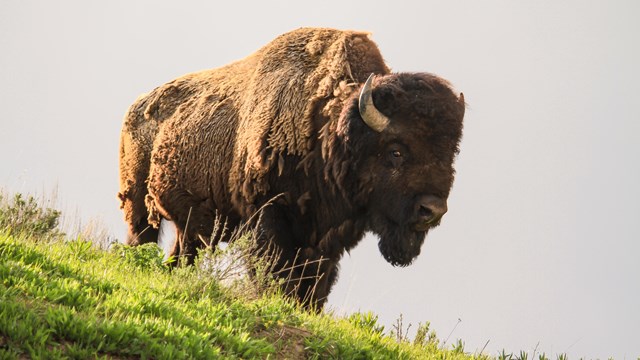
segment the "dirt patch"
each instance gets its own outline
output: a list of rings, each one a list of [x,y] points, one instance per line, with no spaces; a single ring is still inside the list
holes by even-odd
[[[258,333],[257,336],[265,338],[273,344],[276,350],[276,358],[289,359],[307,359],[304,343],[306,338],[312,335],[312,333],[305,329],[288,325],[280,325],[267,330],[266,329]]]

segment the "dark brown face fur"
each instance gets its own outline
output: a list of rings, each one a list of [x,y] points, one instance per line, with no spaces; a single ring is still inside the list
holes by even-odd
[[[354,168],[357,178],[356,202],[362,207],[367,219],[367,228],[380,236],[379,249],[386,260],[394,266],[407,266],[417,257],[429,229],[439,225],[441,216],[446,212],[446,203],[454,178],[453,161],[459,150],[458,145],[461,137],[464,106],[445,81],[431,74],[395,74],[378,78],[374,83],[373,100],[376,108],[390,119],[390,126],[379,134],[365,125],[357,110],[357,102],[351,102],[342,123],[346,141],[353,152]],[[438,216],[426,217],[434,203],[444,211]]]

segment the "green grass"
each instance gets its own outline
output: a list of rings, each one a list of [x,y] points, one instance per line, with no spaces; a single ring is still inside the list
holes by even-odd
[[[196,358],[314,358],[359,359],[470,358],[461,351],[441,350],[433,340],[414,345],[406,341],[399,342],[385,333],[372,314],[355,314],[348,318],[311,314],[273,292],[259,297],[243,296],[221,285],[196,266],[169,271],[162,263],[162,253],[154,244],[133,248],[117,245],[110,251],[96,249],[91,242],[80,239],[69,241],[59,238],[42,241],[36,237],[11,234],[5,230],[0,232],[0,358],[142,358],[165,359]]]
[[[346,318],[305,312],[295,303],[280,295],[272,282],[238,275],[242,268],[239,263],[256,261],[251,257],[249,237],[242,238],[223,251],[204,253],[200,262],[194,266],[170,270],[163,262],[163,252],[154,243],[132,248],[115,243],[106,251],[102,239],[69,238],[57,228],[60,212],[43,205],[31,196],[8,196],[0,190],[0,358],[34,359],[79,358],[156,359],[275,358],[295,359],[304,358],[366,359],[472,358],[460,346],[451,351],[440,348],[433,333],[428,333],[428,326],[421,326],[413,343],[407,339],[400,324],[395,334],[387,335],[374,314],[356,313]]]
[[[386,331],[373,313],[355,313],[347,317],[305,312],[295,303],[280,295],[275,284],[264,277],[264,265],[252,255],[250,237],[242,237],[224,250],[204,252],[195,266],[170,269],[164,263],[162,250],[153,243],[133,248],[113,243],[107,251],[105,239],[79,237],[70,240],[58,227],[60,212],[47,207],[30,196],[8,196],[0,190],[0,359],[75,359],[98,358],[121,359],[227,359],[490,359],[486,354],[466,354],[462,340],[447,346],[439,341],[427,323],[418,326],[414,339],[409,339],[401,317],[391,331]],[[502,351],[496,359],[527,360],[530,354],[521,351],[519,356]],[[244,271],[243,262],[256,265],[258,277],[237,276]],[[548,360],[547,356],[534,351],[530,359]],[[567,360],[563,353],[557,359]]]

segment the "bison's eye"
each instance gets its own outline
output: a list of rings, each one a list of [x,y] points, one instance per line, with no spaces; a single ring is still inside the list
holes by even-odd
[[[403,153],[401,150],[397,149],[391,149],[388,154],[392,166],[397,168],[401,166],[404,160]]]

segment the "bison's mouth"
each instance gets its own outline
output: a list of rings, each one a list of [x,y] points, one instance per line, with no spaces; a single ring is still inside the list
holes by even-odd
[[[440,220],[436,221],[438,222],[429,223],[431,222],[415,222],[412,226],[413,230],[417,232],[428,232],[429,229],[436,227],[440,225]]]
[[[380,219],[371,224],[371,230],[375,233],[379,235],[380,239],[378,245],[380,251],[385,260],[392,265],[403,267],[410,265],[420,253],[422,245],[428,231],[431,226],[421,226],[414,224],[399,225],[389,219],[385,220]]]

